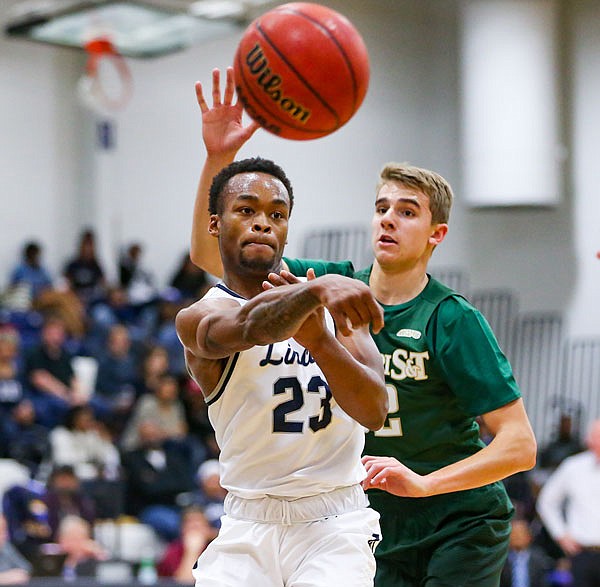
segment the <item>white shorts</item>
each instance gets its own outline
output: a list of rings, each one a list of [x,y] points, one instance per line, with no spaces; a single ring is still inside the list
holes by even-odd
[[[374,551],[381,538],[378,513],[371,509],[361,487],[357,486],[339,489],[326,494],[292,500],[269,498],[246,500],[228,494],[225,505],[225,514],[218,536],[199,557],[193,572],[197,587],[372,587],[375,573]]]

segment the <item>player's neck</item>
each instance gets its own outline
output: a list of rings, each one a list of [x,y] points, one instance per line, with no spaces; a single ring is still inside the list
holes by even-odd
[[[426,265],[416,265],[410,268],[402,269],[383,268],[375,260],[369,281],[369,285],[374,295],[379,302],[386,305],[396,305],[408,302],[418,296],[426,286],[428,282],[428,277],[426,271]]]
[[[263,291],[262,285],[263,279],[251,278],[246,278],[228,273],[229,272],[224,272],[223,278],[222,280],[224,285],[229,289],[245,299],[249,299],[257,295]],[[266,280],[266,274],[264,278]]]

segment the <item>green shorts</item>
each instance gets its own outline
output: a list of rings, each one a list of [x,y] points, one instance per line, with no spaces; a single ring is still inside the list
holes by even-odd
[[[507,555],[513,509],[503,487],[497,483],[483,488],[420,499],[400,498],[379,492],[369,494],[372,507],[380,513],[383,539],[375,552],[377,563],[375,587],[498,587],[501,573]]]

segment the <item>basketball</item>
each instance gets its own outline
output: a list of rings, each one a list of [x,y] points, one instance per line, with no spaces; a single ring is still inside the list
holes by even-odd
[[[362,37],[347,18],[333,10],[318,4],[295,2],[278,6],[255,19],[244,32],[234,58],[234,75],[237,93],[248,115],[268,131],[282,138],[297,140],[315,139],[331,134],[350,120],[362,103],[368,88],[370,70],[368,53]]]

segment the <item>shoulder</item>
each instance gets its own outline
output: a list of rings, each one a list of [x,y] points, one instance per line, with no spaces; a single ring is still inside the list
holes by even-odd
[[[196,322],[200,319],[219,310],[238,307],[245,301],[241,298],[238,298],[232,293],[218,287],[213,287],[206,293],[204,297],[179,311],[176,318],[176,326],[178,331],[189,322]]]
[[[595,458],[593,454],[588,450],[583,452],[582,452],[565,458],[559,466],[560,470],[570,470],[576,468],[585,467],[594,464]]]
[[[455,322],[464,321],[487,324],[485,319],[480,311],[463,296],[438,282],[435,282],[434,287],[430,290],[425,292],[424,299],[436,307],[436,312],[439,321],[446,324]]]
[[[311,259],[290,259],[286,257],[284,261],[289,271],[297,276],[304,276],[310,267],[314,270],[317,277],[327,274],[341,274],[352,278],[354,273],[354,268],[351,261],[341,261],[337,262]]]

